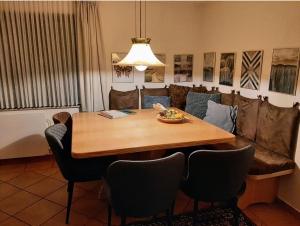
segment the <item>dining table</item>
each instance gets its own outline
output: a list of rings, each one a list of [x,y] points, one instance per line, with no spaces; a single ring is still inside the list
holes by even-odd
[[[167,150],[177,148],[187,148],[211,144],[224,143],[229,142],[235,139],[234,135],[216,126],[180,110],[175,108],[175,110],[184,114],[186,119],[179,123],[165,123],[158,119],[158,111],[154,109],[141,109],[133,110],[134,114],[129,114],[126,117],[111,119],[102,116],[97,112],[81,112],[73,114],[72,139],[72,157],[81,159],[86,158],[117,155],[140,153],[150,152],[154,153],[163,150]]]

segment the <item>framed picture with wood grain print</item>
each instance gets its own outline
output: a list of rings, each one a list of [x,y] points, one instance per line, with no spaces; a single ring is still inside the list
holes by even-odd
[[[205,54],[204,52],[203,69],[203,81],[209,82],[213,82],[214,78],[215,65],[216,57],[216,52],[206,52]]]
[[[299,68],[299,48],[279,48],[273,50],[272,62],[270,78],[269,86],[269,90],[271,91],[283,93],[292,95],[296,95],[296,91],[298,78]]]
[[[233,86],[233,81],[235,66],[235,53],[221,53],[220,66],[220,71],[219,84],[229,86]]]

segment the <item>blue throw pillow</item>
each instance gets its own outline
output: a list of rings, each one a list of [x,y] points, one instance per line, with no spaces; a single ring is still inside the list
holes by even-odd
[[[187,96],[186,102],[186,106],[185,111],[201,119],[202,119],[205,117],[207,109],[207,106],[208,100],[211,100],[217,103],[220,103],[220,94],[213,94],[201,93],[189,92]]]
[[[232,107],[232,106],[225,105],[219,104],[209,100],[208,102],[208,106],[205,118],[203,119],[206,121],[217,126],[218,127],[223,129],[229,132],[233,132],[235,128],[235,123],[237,115],[237,106]]]
[[[170,97],[166,96],[149,96],[145,95],[144,98],[144,104],[143,108],[145,109],[154,107],[153,106],[153,104],[159,103],[163,105],[163,106],[167,108],[170,107]]]

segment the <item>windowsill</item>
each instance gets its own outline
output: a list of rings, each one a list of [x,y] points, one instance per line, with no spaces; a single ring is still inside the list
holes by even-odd
[[[0,112],[17,111],[24,111],[37,110],[41,110],[56,109],[60,109],[75,108],[80,108],[80,105],[73,105],[75,106],[70,106],[54,107],[45,107],[29,108],[22,108],[6,109],[0,109]]]

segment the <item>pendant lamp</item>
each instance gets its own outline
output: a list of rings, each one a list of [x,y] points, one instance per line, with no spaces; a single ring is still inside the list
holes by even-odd
[[[165,64],[163,63],[154,55],[150,46],[150,43],[151,39],[146,37],[146,31],[145,33],[145,37],[142,37],[141,18],[141,2],[140,0],[139,8],[140,16],[139,14],[140,24],[140,37],[135,37],[131,39],[132,41],[132,45],[130,50],[126,56],[120,61],[119,62],[114,64],[114,65],[125,66],[133,66],[139,71],[144,71],[146,70],[148,66],[165,66]],[[145,25],[146,23],[146,15],[145,17]],[[146,9],[145,7],[145,11],[146,13]]]

